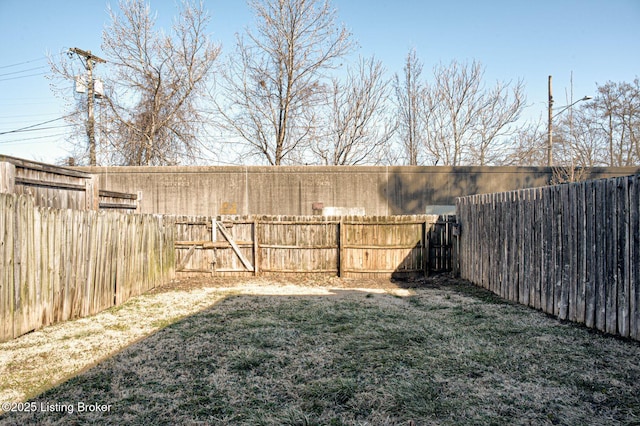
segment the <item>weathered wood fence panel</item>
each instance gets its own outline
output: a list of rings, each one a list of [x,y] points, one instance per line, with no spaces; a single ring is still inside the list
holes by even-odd
[[[220,216],[216,217],[194,216],[176,216],[176,258],[177,272],[188,274],[211,274],[219,276],[294,274],[322,274],[347,277],[399,277],[451,270],[453,263],[451,259],[453,251],[452,227],[455,221],[452,217],[441,217],[434,215],[367,217],[295,216]]]
[[[344,221],[340,224],[344,228],[341,234],[341,248],[344,255],[340,275],[348,277],[399,277],[415,275],[425,275],[428,271],[428,256],[425,231],[431,228],[438,217],[400,216],[376,217],[361,221]]]
[[[560,318],[578,322],[605,332],[640,340],[640,176],[636,175],[503,193],[464,197],[457,200],[457,218],[462,227],[460,241],[460,273],[462,277],[490,290],[506,299],[536,308]]]
[[[94,314],[150,289],[170,279],[174,272],[174,224],[166,222],[161,216],[143,215],[124,215],[116,212],[65,210],[37,207],[32,196],[0,193],[0,342],[53,323]]]
[[[175,253],[176,271],[184,273],[210,273],[215,260],[214,255],[214,247],[212,237],[212,223],[210,217],[198,216],[176,216],[174,219],[175,229]]]
[[[325,218],[309,216],[305,217],[276,216],[274,217],[264,217],[253,222],[254,229],[257,228],[257,238],[256,251],[258,262],[258,272],[265,275],[301,273],[306,274],[323,274],[338,275],[338,261],[339,223],[333,218],[329,217]]]
[[[98,208],[102,210],[109,210],[124,213],[129,213],[139,211],[138,198],[138,194],[133,194],[113,191],[99,190],[98,193]],[[95,177],[91,179],[95,180]]]
[[[62,167],[0,155],[0,193],[14,193],[18,195],[32,195],[36,206],[64,209],[87,210],[97,210],[102,209],[126,213],[138,211],[139,195],[98,189],[98,177],[90,174],[66,167]]]

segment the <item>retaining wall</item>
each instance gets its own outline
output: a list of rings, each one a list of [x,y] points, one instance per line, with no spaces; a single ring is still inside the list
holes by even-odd
[[[553,176],[553,169],[544,167],[431,167],[391,166],[247,166],[179,167],[96,167],[79,169],[100,176],[99,188],[131,193],[141,193],[140,212],[182,215],[247,215],[254,214],[277,215],[312,215],[326,207],[363,208],[366,215],[383,216],[405,214],[424,214],[428,205],[454,205],[457,197],[475,194],[500,192],[549,185]],[[639,172],[640,168],[598,168],[591,171],[590,178],[627,175]]]

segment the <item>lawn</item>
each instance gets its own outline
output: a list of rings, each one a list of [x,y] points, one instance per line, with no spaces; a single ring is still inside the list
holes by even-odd
[[[640,343],[607,336],[572,324],[561,322],[528,308],[503,302],[489,293],[461,281],[442,277],[414,288],[395,288],[394,284],[370,286],[368,282],[330,282],[326,287],[276,283],[238,283],[222,289],[220,282],[206,290],[207,298],[194,313],[181,319],[153,320],[157,330],[64,382],[30,399],[37,412],[6,413],[0,419],[0,424],[53,424],[174,425],[178,424],[267,425],[328,425],[539,424],[596,425],[640,424]],[[175,303],[185,291],[168,288],[161,294],[177,296],[165,303]]]

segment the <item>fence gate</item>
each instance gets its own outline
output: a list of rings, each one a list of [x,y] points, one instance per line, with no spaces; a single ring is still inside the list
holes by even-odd
[[[428,237],[429,245],[429,270],[434,273],[445,272],[449,272],[455,269],[457,261],[456,250],[455,245],[457,241],[455,231],[457,224],[456,215],[441,215],[438,219],[430,228]]]
[[[450,271],[455,267],[453,230],[455,225],[455,216],[415,215],[411,216],[368,217],[278,216],[182,216],[176,218],[176,272],[191,275],[240,276],[294,274],[319,274],[357,278],[373,278],[423,276],[433,273]]]

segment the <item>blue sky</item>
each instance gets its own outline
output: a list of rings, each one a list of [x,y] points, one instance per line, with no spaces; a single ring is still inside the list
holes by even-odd
[[[573,78],[574,99],[595,94],[596,83],[631,81],[640,74],[640,0],[495,0],[421,0],[333,0],[339,19],[349,28],[360,47],[354,56],[375,56],[383,62],[389,77],[402,71],[403,62],[409,49],[415,49],[424,66],[423,74],[428,77],[434,65],[453,61],[480,61],[485,67],[485,82],[524,80],[529,107],[526,118],[537,118],[546,111],[548,75],[552,75],[556,108],[564,105]],[[0,0],[0,133],[7,132],[62,117],[67,111],[63,100],[54,95],[44,74],[48,72],[46,54],[60,54],[73,46],[100,54],[102,29],[108,22],[107,3],[117,9],[117,1],[93,0]],[[44,130],[0,134],[0,150],[1,154],[54,163],[67,155],[64,142],[65,122],[59,120],[40,126]],[[254,20],[244,0],[205,0],[205,6],[212,16],[210,30],[212,38],[223,45],[223,54],[233,50],[234,34],[252,26]],[[151,0],[151,7],[158,12],[158,24],[168,29],[177,10],[175,0]]]

